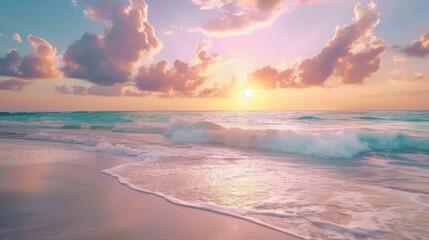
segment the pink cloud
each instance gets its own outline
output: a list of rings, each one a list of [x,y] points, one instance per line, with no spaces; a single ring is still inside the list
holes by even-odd
[[[22,41],[21,36],[17,33],[16,33],[12,35],[12,37],[16,42],[21,43],[22,43]]]
[[[285,12],[290,10],[297,4],[314,2],[317,0],[294,0],[290,1],[282,0],[191,0],[194,4],[198,5],[201,10],[217,10],[219,14],[211,20],[203,24],[199,27],[190,29],[191,32],[200,31],[209,36],[219,37],[246,34],[254,31],[254,30],[268,26],[277,18]]]
[[[35,51],[23,57],[14,49],[9,50],[5,57],[0,57],[0,76],[9,76],[26,79],[42,79],[59,78],[63,75],[57,68],[58,61],[56,53],[57,53],[56,49],[48,42],[42,38],[29,35],[28,39]]]
[[[28,82],[23,80],[17,79],[7,79],[9,80],[0,81],[0,90],[6,90],[19,91],[23,90],[24,87],[30,83]]]
[[[106,21],[107,25],[103,35],[99,35],[91,33],[85,33],[82,38],[69,46],[63,55],[64,65],[63,70],[66,76],[76,78],[83,79],[96,84],[106,86],[111,86],[118,83],[124,83],[130,80],[133,69],[139,62],[142,57],[150,57],[162,48],[162,42],[157,38],[154,28],[147,22],[148,10],[148,6],[144,0],[131,0],[128,5],[119,0],[95,1],[86,0],[88,7],[85,13],[88,17],[98,21]]]
[[[142,91],[150,91],[168,93],[177,96],[193,96],[195,90],[204,84],[209,79],[206,71],[219,60],[218,55],[214,53],[208,54],[207,50],[210,44],[207,40],[197,45],[196,55],[194,64],[190,64],[178,59],[174,61],[173,65],[169,66],[168,62],[164,60],[161,61],[148,67],[142,66],[139,70],[138,74],[135,79],[137,88]]]
[[[117,84],[113,86],[105,86],[93,85],[89,87],[82,86],[78,85],[74,85],[70,87],[65,85],[55,87],[55,92],[59,94],[85,95],[101,96],[112,97],[119,97],[123,96],[134,97],[146,97],[150,95],[150,92],[144,92],[134,91],[129,89],[125,89],[125,86]]]
[[[321,51],[312,57],[305,59],[294,67],[281,71],[275,69],[269,66],[255,71],[249,76],[249,84],[255,83],[254,85],[262,88],[324,86],[329,77],[335,76],[340,80],[342,84],[355,84],[362,83],[380,68],[380,56],[384,53],[385,49],[384,41],[376,38],[373,33],[373,29],[379,24],[379,17],[374,3],[371,3],[366,6],[362,6],[358,3],[355,7],[355,15],[353,23],[337,27],[334,37],[329,41]]]
[[[247,87],[252,88],[256,88],[273,89],[278,88],[289,87],[294,84],[295,77],[293,74],[295,69],[290,68],[283,71],[279,71],[271,66],[267,66],[252,72],[254,73],[250,74],[248,82],[246,84]]]
[[[122,96],[122,94],[123,86],[118,85],[112,86],[103,86],[93,85],[89,87],[87,87],[76,85],[70,87],[63,85],[61,86],[56,86],[55,88],[55,92],[62,94],[84,95],[108,96]]]
[[[300,75],[300,84],[309,86],[314,85],[323,85],[328,78],[334,74],[340,78],[343,83],[359,83],[363,81],[379,68],[380,56],[385,50],[384,42],[376,38],[373,34],[373,28],[379,24],[379,18],[375,4],[371,3],[366,6],[356,5],[354,22],[348,25],[337,27],[335,35],[320,52],[311,58],[305,60],[299,65]],[[354,72],[359,75],[353,77]]]
[[[201,9],[217,9],[220,14],[210,21],[195,29],[192,31],[200,31],[209,36],[227,36],[244,34],[269,25],[285,10],[285,5],[282,0],[249,0],[245,1],[241,0],[193,0],[195,4],[199,5]]]
[[[429,33],[424,33],[420,38],[420,39],[414,41],[409,45],[399,50],[407,56],[412,57],[425,58],[428,54],[429,56]]]
[[[29,34],[28,39],[33,47],[36,51],[24,57],[19,68],[22,74],[22,78],[46,79],[49,78],[60,78],[62,75],[60,71],[57,68],[58,61],[56,53],[57,53],[56,49],[44,39],[30,35]]]

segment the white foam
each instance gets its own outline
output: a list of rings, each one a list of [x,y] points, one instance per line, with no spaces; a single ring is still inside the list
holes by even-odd
[[[118,125],[112,131],[125,132],[156,133],[162,134],[174,142],[183,143],[211,143],[237,147],[255,148],[264,150],[315,156],[325,158],[351,158],[361,153],[373,150],[400,150],[409,149],[429,151],[429,138],[415,137],[397,132],[375,132],[353,129],[346,129],[324,132],[303,132],[288,130],[266,130],[231,128],[225,128],[215,123],[205,121],[201,122],[181,122],[162,124]]]
[[[132,165],[132,164],[126,164],[120,165],[111,169],[107,169],[102,171],[104,173],[113,177],[117,178],[120,183],[130,188],[143,193],[150,194],[160,197],[166,200],[171,203],[181,206],[193,208],[208,211],[225,215],[242,219],[271,229],[291,235],[297,237],[302,238],[302,236],[296,234],[285,229],[280,228],[251,217],[245,216],[245,211],[238,209],[227,208],[222,206],[207,203],[205,204],[199,204],[183,201],[179,199],[169,196],[159,192],[151,191],[138,187],[119,175],[119,174],[114,173],[114,171],[127,166]]]
[[[65,143],[78,144],[89,145],[93,143],[93,141],[76,136],[70,135],[54,135],[46,133],[42,131],[34,134],[30,134],[25,137],[27,139],[39,140]]]
[[[136,156],[138,156],[144,152],[145,151],[139,150],[137,150],[126,146],[122,144],[118,144],[112,145],[111,143],[107,142],[101,142],[94,146],[89,148],[89,149],[93,151],[100,152],[117,155]]]
[[[155,161],[146,161],[122,165],[102,172],[115,177],[122,183],[135,190],[156,195],[176,204],[219,213],[240,218],[287,233],[304,238],[318,236],[317,239],[358,239],[362,238],[377,239],[384,237],[386,232],[408,237],[424,236],[419,232],[425,224],[424,215],[428,205],[418,198],[422,193],[412,193],[386,188],[377,175],[370,175],[361,176],[366,180],[354,179],[359,173],[355,176],[342,173],[338,174],[336,168],[310,165],[303,165],[298,162],[290,162],[283,157],[257,155],[235,150],[210,146],[203,147],[195,146],[190,149],[168,149]],[[411,224],[418,224],[414,230],[405,228]],[[405,172],[405,177],[413,177]],[[382,181],[390,183],[390,178]]]

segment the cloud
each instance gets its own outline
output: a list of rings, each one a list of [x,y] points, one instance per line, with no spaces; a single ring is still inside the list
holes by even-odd
[[[429,33],[424,33],[420,38],[420,39],[414,41],[409,45],[399,50],[407,56],[412,57],[425,58],[428,54],[429,56]]]
[[[191,30],[194,31],[201,31],[206,35],[219,37],[220,36],[225,36],[238,35],[248,33],[260,28],[270,25],[274,19],[281,15],[285,10],[286,5],[283,0],[193,0],[193,3],[199,6],[200,8],[205,10],[210,9],[216,9],[220,12],[215,18],[205,23],[198,28]]]
[[[283,71],[280,71],[270,66],[267,66],[257,70],[250,74],[248,82],[246,83],[246,87],[258,89],[256,88],[270,89],[290,87],[296,84],[295,83],[294,69],[290,68]]]
[[[200,91],[198,95],[199,98],[207,98],[211,97],[226,98],[234,98],[238,96],[243,88],[244,87],[237,82],[237,77],[233,76],[228,83],[225,84],[220,87],[215,86],[210,88],[206,88]]]
[[[407,74],[405,69],[401,68],[399,68],[391,72],[392,76],[389,78],[387,79],[390,80],[400,82],[418,82],[425,79],[425,78],[422,72],[414,72],[414,74],[410,76],[409,72],[408,74]]]
[[[324,86],[329,77],[336,76],[342,84],[355,84],[362,83],[380,68],[380,56],[385,50],[385,46],[384,41],[376,38],[373,34],[373,28],[379,24],[379,17],[374,3],[371,3],[366,6],[356,5],[354,10],[355,14],[353,23],[337,27],[334,36],[319,53],[310,58],[305,59],[291,68],[283,71],[280,71],[269,66],[257,70],[252,73],[249,78],[249,84],[262,88]]]
[[[218,55],[214,53],[208,54],[207,50],[210,46],[210,41],[202,41],[197,47],[195,60],[193,64],[186,63],[179,59],[175,60],[172,66],[169,66],[168,62],[164,60],[161,61],[148,67],[142,66],[139,70],[138,74],[135,79],[137,88],[142,91],[148,91],[168,93],[174,96],[193,96],[195,90],[204,84],[209,78],[207,70],[219,61]]]
[[[56,86],[55,88],[55,92],[62,94],[84,95],[108,96],[122,96],[122,92],[123,86],[118,85],[112,86],[105,86],[93,85],[89,87],[87,87],[76,85],[72,86],[71,88],[67,86],[63,85],[61,86]]]
[[[10,49],[8,53],[4,57],[0,57],[0,76],[11,76],[15,77],[20,75],[18,72],[18,67],[19,67],[22,60],[22,56],[18,53],[16,49]]]
[[[373,28],[379,24],[379,17],[374,3],[371,3],[366,6],[356,5],[354,23],[338,27],[334,36],[320,52],[311,58],[305,60],[299,65],[300,75],[300,84],[306,86],[323,85],[328,78],[334,74],[342,80],[342,83],[361,83],[380,67],[380,56],[385,50],[384,42],[376,38],[373,34]]]
[[[104,96],[122,96],[122,93],[123,87],[119,85],[111,86],[113,87],[104,86],[92,85],[87,90],[89,95]]]
[[[133,91],[128,89],[123,92],[123,96],[134,97],[147,97],[151,95],[151,92],[141,92]]]
[[[124,83],[130,80],[133,69],[139,62],[142,57],[151,57],[162,48],[162,43],[157,37],[154,29],[147,20],[148,14],[148,6],[144,0],[132,0],[127,4],[120,0],[86,0],[88,6],[85,11],[85,15],[96,21],[103,21],[107,23],[102,35],[91,33],[86,33],[78,40],[69,46],[63,55],[65,65],[62,69],[66,76],[74,78],[83,79],[98,85],[109,86],[119,83]]]
[[[72,93],[75,95],[84,95],[88,94],[88,88],[83,86],[75,85],[73,86],[72,87]]]
[[[17,33],[16,33],[12,35],[12,37],[16,42],[21,43],[22,43],[22,41],[21,36]]]
[[[62,94],[72,94],[72,91],[71,93],[70,88],[64,85],[60,86],[55,86],[55,92]]]
[[[55,48],[50,43],[43,39],[29,34],[28,39],[35,51],[23,57],[14,49],[10,49],[8,53],[4,57],[0,57],[0,76],[8,76],[26,79],[41,79],[60,78],[62,74],[57,68],[58,61]]]
[[[29,84],[27,81],[16,79],[9,79],[0,82],[0,90],[6,90],[19,91],[23,90],[24,87]]]
[[[190,0],[202,10],[213,10],[219,12],[214,18],[198,27],[189,29],[190,32],[200,31],[209,36],[220,37],[246,34],[258,29],[271,25],[274,20],[285,12],[290,11],[296,4],[317,2],[317,0],[245,0]]]
[[[130,96],[131,97],[145,97],[150,95],[150,92],[141,92],[133,91],[129,89],[124,89],[124,85],[106,86],[92,85],[88,87],[78,85],[74,85],[70,87],[65,85],[55,87],[55,92],[59,94],[85,95],[103,96],[110,97]]]

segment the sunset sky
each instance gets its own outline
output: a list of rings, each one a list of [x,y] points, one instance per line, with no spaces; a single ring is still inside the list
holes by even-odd
[[[0,111],[141,110],[354,110],[429,109],[429,0],[381,0],[377,1],[327,0],[78,0],[46,0],[30,1],[0,0]]]

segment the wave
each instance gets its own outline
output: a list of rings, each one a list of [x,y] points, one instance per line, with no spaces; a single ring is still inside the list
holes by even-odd
[[[384,121],[403,122],[429,122],[429,118],[428,120],[427,116],[417,117],[410,117],[406,116],[396,117],[384,117],[366,116],[360,116],[355,118],[359,120],[369,121],[373,121],[375,122],[380,121]]]
[[[144,133],[153,133],[163,135],[173,142],[178,143],[199,143],[216,144],[233,147],[253,148],[268,151],[297,154],[325,158],[351,158],[363,153],[374,151],[429,151],[429,138],[412,136],[399,132],[376,131],[353,129],[344,129],[326,132],[302,132],[290,130],[277,130],[271,129],[261,130],[236,128],[238,127],[227,128],[214,122],[206,121],[187,122],[181,121],[170,123],[114,124],[97,124],[89,125],[82,124],[62,125],[55,123],[18,122],[0,121],[0,126],[23,126],[31,128],[87,129],[99,129],[117,132]],[[27,136],[28,139],[44,140],[89,145],[96,145],[101,141],[93,142],[87,139],[78,139],[74,136],[65,134],[53,138],[42,132]]]
[[[344,129],[333,132],[313,133],[307,133],[297,132],[290,130],[259,130],[235,128],[225,128],[215,123],[204,121],[191,123],[180,122],[168,125],[143,125],[139,126],[133,125],[120,125],[112,129],[113,131],[124,132],[155,133],[162,134],[174,142],[181,143],[209,143],[235,147],[253,148],[270,151],[307,155],[325,158],[350,158],[362,153],[367,152],[372,150],[383,151],[406,150],[429,151],[429,138],[417,137],[412,136],[398,132],[375,132],[353,129]]]
[[[323,120],[323,118],[321,118],[309,115],[304,115],[306,116],[301,116],[294,119],[299,120],[305,120],[310,121],[314,120],[312,121],[317,120]]]

